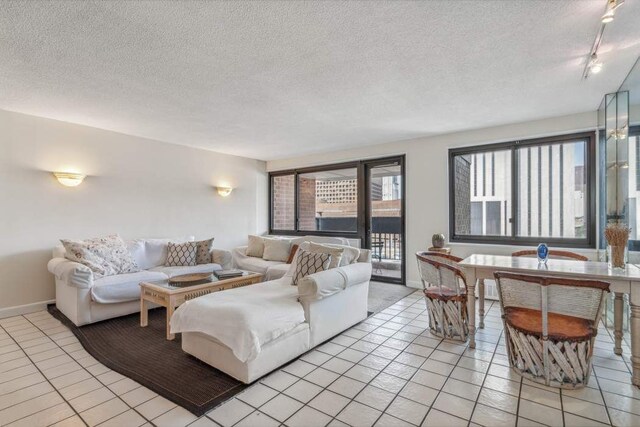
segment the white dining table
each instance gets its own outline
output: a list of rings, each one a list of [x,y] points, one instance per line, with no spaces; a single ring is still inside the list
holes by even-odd
[[[629,295],[631,318],[630,322],[632,375],[632,383],[640,387],[640,267],[629,263],[624,271],[614,271],[610,270],[607,263],[602,262],[556,259],[549,259],[546,264],[540,264],[536,258],[518,257],[480,254],[474,254],[459,262],[466,276],[468,300],[469,330],[469,348],[475,348],[476,314],[476,298],[475,294],[476,282],[480,283],[478,291],[479,296],[478,313],[480,329],[484,327],[484,291],[481,279],[494,279],[494,273],[498,271],[515,272],[525,274],[553,276],[580,279],[590,279],[604,281],[610,283],[610,291],[615,294],[614,303],[614,347],[613,351],[617,354],[621,355],[623,299],[624,294]]]

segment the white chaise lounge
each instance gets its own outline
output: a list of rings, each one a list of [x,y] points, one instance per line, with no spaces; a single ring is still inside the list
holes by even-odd
[[[369,250],[360,250],[360,255],[355,263],[306,276],[296,287],[291,285],[295,261],[284,277],[255,285],[212,294],[189,301],[178,308],[171,321],[172,332],[182,332],[182,350],[245,383],[250,383],[279,367],[366,318],[369,282],[371,275],[371,259]]]

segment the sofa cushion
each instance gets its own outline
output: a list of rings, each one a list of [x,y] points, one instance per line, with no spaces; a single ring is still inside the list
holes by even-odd
[[[247,256],[252,257],[262,258],[264,251],[264,238],[260,236],[252,235],[248,235],[248,245],[245,253]]]
[[[296,265],[293,277],[292,285],[296,286],[304,277],[322,271],[327,270],[331,262],[332,255],[325,253],[317,253],[309,252],[300,248],[299,248],[297,257],[296,258]]]
[[[273,261],[286,262],[289,256],[290,252],[291,244],[289,240],[281,239],[264,239],[264,250],[262,258],[268,261]]]
[[[313,242],[309,242],[307,251],[314,253],[328,254],[331,255],[331,261],[328,268],[335,268],[341,265],[341,261],[343,256],[344,248],[334,247],[327,245],[317,244]]]
[[[261,258],[245,256],[243,256],[236,251],[234,251],[234,261],[237,268],[254,272],[265,274],[270,267],[280,265],[284,263],[276,261],[268,261]]]
[[[164,265],[167,258],[168,242],[180,243],[194,241],[194,236],[183,236],[185,237],[156,239],[138,239],[144,243],[144,261],[139,262],[139,267],[144,270],[147,270],[153,267]]]
[[[149,271],[162,273],[169,277],[174,277],[179,275],[197,273],[204,273],[216,271],[222,269],[221,265],[214,263],[207,264],[202,264],[191,266],[160,266],[152,268]]]
[[[345,245],[331,244],[326,244],[318,245],[310,241],[310,248],[318,246],[322,246],[330,248],[337,248],[342,249],[342,256],[338,265],[340,266],[344,266],[352,264],[358,261],[360,255],[361,249],[354,247]]]
[[[164,266],[192,266],[196,265],[197,244],[194,242],[177,243],[169,242],[167,250],[167,259]]]
[[[287,264],[278,264],[268,268],[265,274],[265,281],[268,281],[278,279],[284,276],[288,271],[291,265]]]
[[[212,253],[214,238],[209,239],[196,242],[197,249],[196,256],[196,264],[207,264],[211,263],[212,259]]]
[[[135,273],[122,274],[104,277],[94,280],[91,290],[91,297],[93,301],[106,304],[113,303],[118,303],[130,301],[139,300],[140,296],[140,289],[139,284],[143,281],[157,281],[167,279],[166,275],[160,272],[144,271],[140,271]]]
[[[139,267],[129,252],[123,239],[117,234],[107,236],[77,241],[63,239],[61,242],[65,248],[65,257],[70,260],[84,265],[90,268],[93,272],[95,277],[101,277],[134,272],[139,271]]]

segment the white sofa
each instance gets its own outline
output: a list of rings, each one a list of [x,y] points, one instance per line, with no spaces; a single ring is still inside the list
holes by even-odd
[[[291,285],[293,267],[281,278],[251,286],[209,295],[188,302],[179,307],[171,320],[172,332],[182,332],[182,347],[184,351],[212,366],[245,383],[250,383],[288,362],[366,318],[369,282],[371,275],[371,256],[369,250],[362,250],[356,263],[309,275],[302,280],[297,287]],[[273,339],[266,339],[250,357],[239,357],[237,345],[224,345],[222,340],[241,341],[238,337],[268,336],[273,335]],[[201,315],[216,310],[215,322],[211,320],[219,334],[214,331],[215,337],[204,331],[210,331],[201,319],[214,317]],[[246,300],[256,298],[256,294],[264,295],[264,303],[259,310],[252,310],[256,302]],[[245,303],[245,307],[234,311],[231,307],[238,301]],[[282,318],[289,319],[288,323],[283,323]],[[243,316],[237,313],[244,311]]]
[[[246,255],[247,246],[241,246],[232,250],[232,257],[234,266],[239,269],[251,271],[263,274],[266,281],[277,279],[283,277],[289,269],[290,264],[279,261],[271,261],[256,257]],[[301,237],[283,236],[264,236],[274,238],[290,240],[292,246],[295,244],[299,245],[304,242],[308,241],[320,244],[334,244],[358,247],[357,243],[354,239],[326,236],[305,236]]]
[[[194,236],[176,239],[139,239],[126,242],[129,250],[141,270],[139,272],[94,278],[92,271],[85,265],[66,259],[64,246],[58,246],[53,251],[53,257],[48,263],[48,270],[55,276],[56,294],[56,307],[77,326],[134,313],[140,311],[140,282],[161,280],[178,275],[199,272],[211,272],[232,267],[232,259],[230,251],[213,249],[211,263],[189,266],[168,267],[164,266],[167,254],[167,242],[194,241]]]

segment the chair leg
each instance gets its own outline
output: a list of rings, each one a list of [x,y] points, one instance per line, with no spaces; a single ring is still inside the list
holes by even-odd
[[[484,302],[485,290],[485,279],[479,279],[478,282],[479,309],[479,328],[484,329],[484,323],[485,309],[484,305],[485,301]]]

